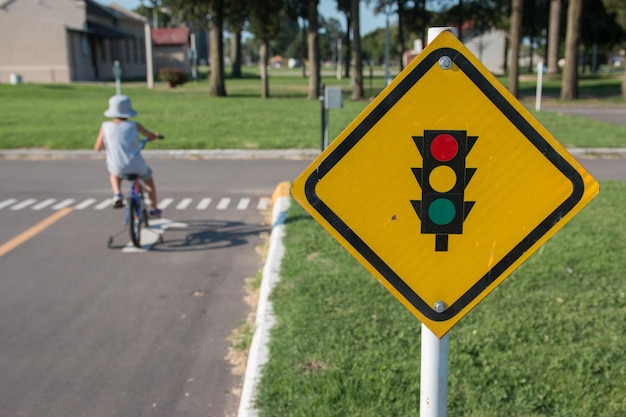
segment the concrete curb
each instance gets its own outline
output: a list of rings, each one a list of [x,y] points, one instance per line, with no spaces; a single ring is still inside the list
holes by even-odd
[[[320,153],[319,149],[282,149],[271,150],[222,149],[208,150],[197,149],[175,150],[161,150],[147,149],[142,151],[142,155],[147,159],[189,159],[193,160],[212,159],[308,159],[316,157]],[[47,160],[70,159],[105,159],[105,153],[89,150],[56,150],[34,149],[0,149],[0,160]]]
[[[272,226],[270,235],[268,255],[263,270],[255,322],[255,330],[249,352],[237,417],[256,417],[257,413],[254,405],[257,385],[259,381],[262,369],[268,358],[268,349],[269,333],[275,322],[272,307],[269,296],[273,287],[280,279],[279,273],[284,250],[282,240],[284,236],[284,225],[286,218],[286,213],[291,201],[289,194],[289,182],[280,182],[276,188],[272,196],[273,203]]]

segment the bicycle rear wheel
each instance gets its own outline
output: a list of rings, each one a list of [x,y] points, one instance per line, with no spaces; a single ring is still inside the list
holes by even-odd
[[[134,246],[139,248],[141,247],[140,240],[140,234],[142,225],[141,220],[140,212],[140,208],[137,202],[134,198],[130,197],[128,200],[129,218],[129,232],[131,240]]]

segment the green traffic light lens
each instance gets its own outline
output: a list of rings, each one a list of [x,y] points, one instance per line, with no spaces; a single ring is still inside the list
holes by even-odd
[[[445,198],[439,198],[432,201],[428,209],[428,215],[431,221],[436,224],[440,226],[444,226],[452,222],[456,215],[456,209],[454,204],[449,200]]]

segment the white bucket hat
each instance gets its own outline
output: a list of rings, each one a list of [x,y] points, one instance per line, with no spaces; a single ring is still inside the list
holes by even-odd
[[[113,95],[109,100],[109,107],[104,113],[105,117],[118,118],[127,118],[135,116],[137,113],[132,107],[130,98],[125,95]]]

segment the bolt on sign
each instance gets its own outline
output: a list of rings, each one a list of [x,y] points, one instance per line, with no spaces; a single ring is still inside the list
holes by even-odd
[[[445,31],[434,39],[292,184],[291,195],[408,309],[440,339],[468,312],[599,193],[599,184],[474,56],[454,35]]]

